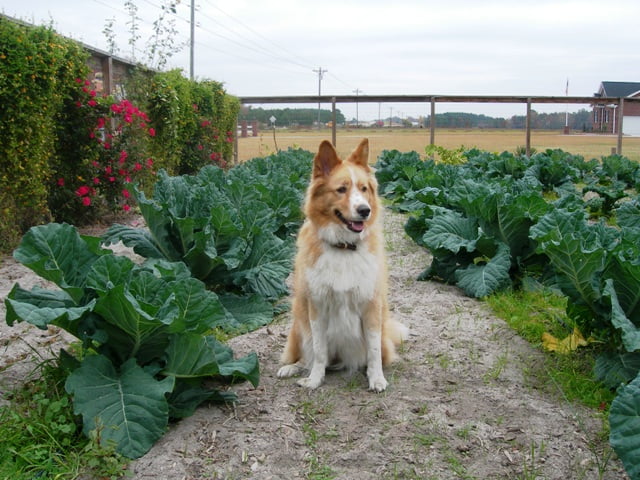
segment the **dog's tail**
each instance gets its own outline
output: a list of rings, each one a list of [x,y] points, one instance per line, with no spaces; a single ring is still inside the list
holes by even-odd
[[[393,362],[398,358],[395,347],[399,346],[404,341],[408,339],[409,335],[409,328],[403,324],[393,319],[389,319],[383,323],[382,346],[382,353],[383,364],[387,365]]]

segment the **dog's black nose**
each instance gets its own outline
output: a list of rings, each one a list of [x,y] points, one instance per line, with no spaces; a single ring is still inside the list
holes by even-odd
[[[365,219],[366,217],[367,219],[370,214],[371,210],[369,206],[365,205],[360,205],[356,209],[361,218]]]

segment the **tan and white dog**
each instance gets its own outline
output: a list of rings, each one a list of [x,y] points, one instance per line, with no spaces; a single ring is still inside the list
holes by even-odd
[[[375,176],[368,163],[368,140],[364,139],[345,161],[341,160],[330,142],[323,141],[314,160],[311,182],[307,190],[304,211],[306,219],[298,235],[294,277],[293,322],[282,357],[278,377],[290,377],[308,370],[309,376],[299,380],[298,384],[313,389],[321,386],[327,368],[355,370],[366,366],[370,391],[381,392],[388,386],[382,368],[396,358],[395,346],[408,336],[408,328],[390,318],[387,297],[387,270],[382,229],[380,218],[381,212]]]

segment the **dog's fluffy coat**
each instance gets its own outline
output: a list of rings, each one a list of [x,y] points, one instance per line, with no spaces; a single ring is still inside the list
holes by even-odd
[[[333,146],[327,141],[322,142],[314,161],[311,182],[307,190],[304,211],[306,219],[298,235],[294,277],[293,322],[281,360],[282,366],[278,372],[278,377],[289,377],[308,369],[310,375],[297,381],[300,385],[314,389],[323,383],[326,368],[345,368],[353,370],[366,366],[370,390],[378,392],[385,390],[387,384],[382,367],[396,358],[395,348],[407,335],[406,327],[390,319],[387,298],[387,272],[376,179],[368,163],[368,140],[364,139],[345,161],[339,159]]]

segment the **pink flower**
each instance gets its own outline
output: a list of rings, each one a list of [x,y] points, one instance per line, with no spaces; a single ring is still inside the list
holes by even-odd
[[[97,121],[97,128],[99,128],[99,129],[104,127],[106,121],[104,117],[99,117]]]
[[[96,96],[96,92],[95,90],[91,90],[89,93],[89,94],[91,97],[95,97]]]
[[[125,151],[121,151],[119,159],[119,163],[122,164],[124,164],[128,156],[128,153]]]
[[[91,198],[87,196],[86,196],[81,199],[83,206],[90,206],[91,204]]]
[[[128,212],[129,210],[130,212],[130,206],[128,204],[124,204],[123,206],[123,210]]]
[[[149,128],[148,132],[151,137],[155,137],[156,133],[155,129],[153,128]]]
[[[128,190],[124,189],[122,190],[122,194],[126,199],[130,198],[130,192]]]
[[[64,178],[59,178],[57,181],[57,185],[60,186],[64,186]]]
[[[198,145],[197,148],[198,150],[202,151],[204,148],[204,146],[202,145]]]
[[[136,162],[133,168],[134,171],[138,171],[142,170],[143,167],[141,163]]]
[[[100,184],[100,179],[96,177],[93,178],[93,183],[96,185]]]
[[[90,193],[90,188],[87,186],[80,186],[76,191],[76,195],[80,196],[84,196]]]
[[[82,103],[80,101],[76,101],[75,103],[76,107],[80,108],[81,106],[82,108]]]
[[[92,99],[87,102],[87,103],[89,106],[94,107],[98,104],[97,103],[95,100]]]
[[[76,78],[75,81],[76,83],[80,84],[84,81],[80,78]]]
[[[108,176],[109,175],[112,173],[112,168],[111,166],[107,166],[106,168],[105,166],[105,172]]]
[[[114,182],[116,181],[116,178],[112,176],[108,178],[109,182],[113,183]]]
[[[147,163],[147,167],[151,168],[152,167],[154,162],[153,162],[152,158],[148,158],[146,162]]]

